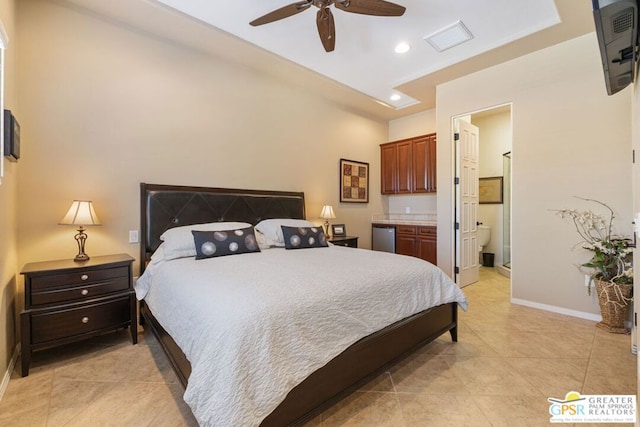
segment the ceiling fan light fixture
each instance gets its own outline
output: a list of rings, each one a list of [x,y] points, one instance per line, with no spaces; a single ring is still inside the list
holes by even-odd
[[[400,42],[395,46],[394,51],[399,54],[403,54],[408,52],[411,48],[411,47],[408,43],[404,42]]]
[[[334,50],[335,46],[335,22],[331,11],[329,8],[331,5],[340,10],[351,13],[375,16],[402,16],[407,8],[384,0],[301,0],[274,10],[250,22],[250,26],[258,26],[284,19],[309,9],[312,5],[319,9],[317,13],[316,24],[321,41],[326,52],[330,52]]]
[[[462,21],[458,20],[452,24],[433,33],[423,38],[434,48],[439,52],[441,52],[451,48],[474,38],[473,34],[468,30]]]

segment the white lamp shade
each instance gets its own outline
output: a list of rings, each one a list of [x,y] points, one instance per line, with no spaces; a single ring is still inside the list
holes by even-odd
[[[93,207],[92,201],[74,200],[69,210],[59,223],[62,225],[101,225]]]
[[[324,219],[332,219],[336,218],[332,206],[328,205],[324,205],[322,209],[322,211],[320,217]]]

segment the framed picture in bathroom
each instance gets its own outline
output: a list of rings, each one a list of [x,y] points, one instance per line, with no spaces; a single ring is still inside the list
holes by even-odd
[[[503,204],[503,176],[497,177],[491,177],[479,178],[479,204]]]

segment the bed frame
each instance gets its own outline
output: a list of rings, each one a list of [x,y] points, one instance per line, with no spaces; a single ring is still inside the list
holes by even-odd
[[[457,302],[434,307],[404,319],[358,341],[291,390],[283,402],[262,422],[261,426],[280,426],[297,425],[309,419],[350,393],[417,348],[430,342],[449,331],[453,341],[457,341]],[[151,255],[161,243],[160,235],[169,228],[206,222],[239,221],[255,224],[264,219],[277,218],[305,219],[304,193],[292,192],[243,190],[149,184],[141,183],[141,230],[143,238],[140,256],[140,274],[142,274]],[[190,363],[172,338],[162,327],[145,304],[141,303],[141,325],[148,325],[157,338],[185,388],[191,371]]]

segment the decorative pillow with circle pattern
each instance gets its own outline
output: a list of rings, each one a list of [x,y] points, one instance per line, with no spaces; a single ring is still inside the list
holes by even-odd
[[[215,222],[213,223],[206,223],[175,227],[167,230],[159,237],[163,241],[162,245],[163,251],[159,254],[166,260],[168,260],[185,257],[194,257],[196,253],[193,236],[191,230],[202,231],[215,231],[246,228],[251,227],[251,223],[237,222]]]
[[[307,227],[297,227],[281,226],[284,238],[285,248],[288,249],[300,249],[304,248],[327,247],[328,243],[321,226]]]
[[[215,257],[255,252],[261,252],[254,232],[254,227],[247,227],[247,228],[227,230],[211,231],[192,231],[196,250],[196,260]]]
[[[299,219],[279,218],[261,220],[259,223],[255,225],[255,230],[263,234],[269,246],[284,247],[285,245],[281,226],[296,227],[314,227],[314,224],[308,221]]]

